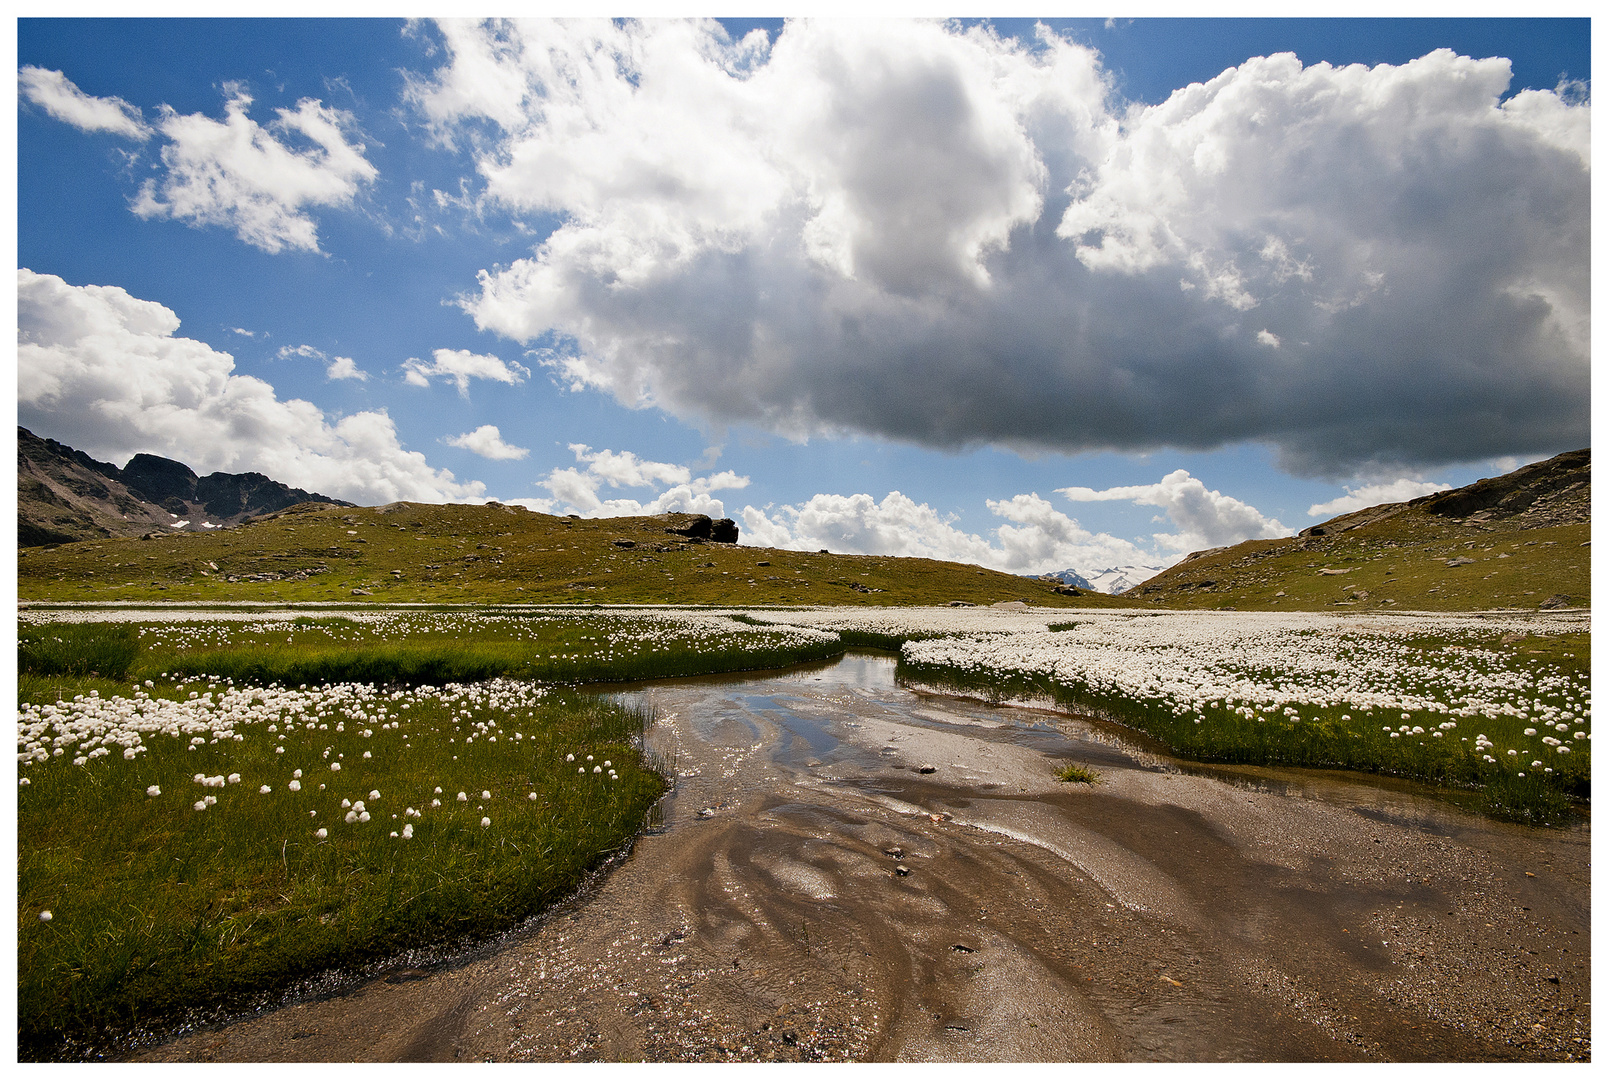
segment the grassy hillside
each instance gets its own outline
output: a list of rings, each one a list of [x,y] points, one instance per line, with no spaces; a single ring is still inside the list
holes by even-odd
[[[399,503],[377,508],[342,508],[306,503],[231,529],[150,539],[109,539],[20,552],[19,599],[60,601],[479,602],[735,604],[981,604],[1021,600],[1048,607],[1133,606],[1129,600],[1094,594],[1071,597],[1055,594],[1052,584],[959,564],[922,559],[807,553],[694,541],[667,531],[692,521],[688,515],[596,520],[547,516],[497,504],[476,506]]]
[[[1409,508],[1390,517],[1334,535],[1251,541],[1181,563],[1128,594],[1147,604],[1166,607],[1259,610],[1403,609],[1445,611],[1537,607],[1550,601],[1556,606],[1590,607],[1590,526],[1586,523],[1521,529],[1518,518],[1486,523],[1466,523]]]

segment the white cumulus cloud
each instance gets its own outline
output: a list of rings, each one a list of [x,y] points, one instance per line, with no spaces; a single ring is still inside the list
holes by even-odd
[[[18,417],[20,424],[119,465],[140,451],[178,459],[199,473],[257,471],[289,485],[364,504],[406,500],[433,502],[482,499],[484,484],[457,481],[450,471],[430,468],[423,454],[402,449],[393,421],[385,412],[360,411],[333,422],[306,400],[279,400],[273,387],[260,379],[234,374],[234,358],[200,341],[177,335],[179,316],[159,303],[139,300],[117,286],[72,286],[57,276],[18,270]]]
[[[341,380],[349,380],[366,381],[369,375],[357,367],[355,360],[349,357],[335,356],[326,368],[326,376],[330,381]]]
[[[1115,487],[1101,490],[1079,487],[1057,488],[1057,492],[1073,502],[1126,501],[1139,505],[1159,507],[1179,531],[1152,534],[1159,547],[1180,553],[1235,544],[1250,539],[1286,536],[1292,531],[1275,519],[1265,517],[1255,507],[1207,487],[1185,470],[1179,468],[1153,484]]]
[[[1309,516],[1325,518],[1346,514],[1381,504],[1407,501],[1436,492],[1450,489],[1450,485],[1423,481],[1411,478],[1403,478],[1387,483],[1374,483],[1355,488],[1347,487],[1345,495],[1329,501],[1310,506],[1307,512]]]
[[[474,431],[443,440],[449,445],[465,449],[483,457],[494,460],[517,460],[526,458],[530,451],[526,448],[517,447],[505,442],[498,427],[490,424],[478,427]]]
[[[183,115],[164,105],[155,128],[168,141],[161,151],[163,172],[142,185],[131,207],[141,218],[166,217],[196,226],[215,225],[233,228],[240,240],[273,254],[287,248],[319,251],[316,222],[306,211],[315,207],[344,207],[352,204],[361,187],[377,178],[379,172],[364,156],[364,143],[347,138],[355,123],[351,115],[312,99],[300,99],[295,109],[276,109],[277,119],[262,127],[247,115],[253,98],[238,84],[226,85],[225,117],[221,122],[199,113]]]
[[[1013,573],[1036,574],[1073,568],[1088,569],[1154,561],[1156,556],[1110,534],[1092,533],[1033,493],[986,503],[993,514],[1006,520],[987,536],[963,530],[949,517],[896,491],[877,501],[870,495],[816,494],[800,505],[761,509],[746,505],[741,512],[743,544],[756,546],[923,558],[973,564]]]
[[[571,384],[714,423],[749,423],[793,436],[855,432],[948,448],[992,444],[1026,450],[1205,448],[1256,439],[1277,447],[1287,469],[1329,476],[1576,447],[1589,438],[1589,102],[1547,91],[1507,92],[1511,64],[1439,51],[1400,66],[1305,66],[1291,53],[1249,60],[1154,106],[1130,106],[1115,95],[1094,50],[1046,32],[1026,44],[953,23],[866,20],[790,21],[772,44],[759,32],[734,41],[712,21],[443,23],[436,69],[409,77],[408,100],[437,137],[475,147],[480,201],[516,215],[554,214],[563,223],[523,257],[485,271],[465,306],[481,328],[545,349],[542,360]]]
[[[723,501],[711,494],[716,491],[747,488],[751,479],[729,470],[695,477],[691,469],[679,465],[642,459],[630,451],[595,450],[578,442],[569,446],[581,467],[555,468],[538,484],[551,492],[552,498],[506,500],[543,513],[575,513],[585,517],[612,517],[648,515],[673,512],[706,514],[718,518],[726,516]],[[600,492],[605,485],[611,488],[646,488],[658,491],[651,499],[603,498]]]
[[[467,350],[435,349],[432,354],[432,361],[428,363],[412,357],[403,363],[404,380],[411,385],[428,387],[432,377],[441,377],[453,382],[461,395],[467,397],[470,379],[483,379],[511,385],[521,384],[529,374],[529,369],[516,362],[506,362],[495,356],[471,353]]]
[[[149,139],[153,133],[137,107],[119,97],[98,97],[87,94],[61,72],[29,65],[19,68],[18,83],[20,94],[54,118],[87,132],[105,131],[141,141]]]

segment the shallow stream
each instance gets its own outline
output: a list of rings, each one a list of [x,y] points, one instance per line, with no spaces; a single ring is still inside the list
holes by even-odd
[[[493,948],[428,971],[395,972],[353,989],[182,1038],[141,1056],[159,1060],[1542,1060],[1589,1059],[1589,825],[1547,832],[1488,821],[1408,783],[1295,770],[1206,768],[1174,762],[1135,734],[1091,717],[958,699],[897,684],[892,657],[854,653],[829,663],[764,675],[678,680],[619,690],[618,697],[655,710],[648,749],[674,765],[676,784],[657,827],[589,893]],[[1096,785],[1060,783],[1054,771],[1072,761],[1099,773]]]

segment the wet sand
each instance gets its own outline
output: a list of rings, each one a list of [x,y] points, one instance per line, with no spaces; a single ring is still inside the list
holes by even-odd
[[[626,693],[657,710],[649,746],[677,763],[664,821],[587,895],[475,956],[425,971],[399,969],[336,996],[303,1002],[148,1049],[137,1060],[340,1061],[673,1061],[758,1060],[1240,1061],[1589,1060],[1589,827],[1542,831],[1484,821],[1406,784],[1283,770],[1183,768],[1097,721],[919,693],[894,685],[892,659],[857,655],[776,676],[676,681]],[[1066,760],[1094,767],[1097,786],[1062,784],[1052,774]]]

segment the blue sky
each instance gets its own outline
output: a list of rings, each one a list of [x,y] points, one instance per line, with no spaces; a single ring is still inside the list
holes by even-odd
[[[495,498],[557,513],[694,509],[738,518],[746,542],[958,558],[1021,572],[1172,561],[1188,550],[1301,528],[1342,509],[1468,481],[1589,442],[1589,25],[1586,20],[1068,20],[955,25],[895,23],[450,26],[377,20],[21,20],[18,25],[19,422],[108,460],[161,452],[204,471],[251,469],[353,501]]]

